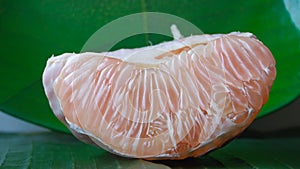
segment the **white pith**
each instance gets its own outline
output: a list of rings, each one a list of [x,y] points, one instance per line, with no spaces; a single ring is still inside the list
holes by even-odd
[[[195,35],[179,39],[177,39],[174,36],[175,40],[168,42],[164,42],[156,45],[143,47],[142,48],[128,49],[122,49],[110,52],[104,52],[99,54],[108,57],[119,59],[126,62],[138,64],[155,65],[166,62],[172,59],[172,55],[171,51],[186,47],[190,47],[191,48],[198,44],[200,45],[204,45],[209,42],[224,36],[224,34],[204,35]],[[244,37],[251,37],[254,35],[251,33],[245,33],[233,32],[228,35],[232,35]],[[168,53],[168,56],[160,59],[156,59],[156,57],[164,54]]]

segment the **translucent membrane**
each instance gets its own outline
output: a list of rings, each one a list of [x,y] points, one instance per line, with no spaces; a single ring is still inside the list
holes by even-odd
[[[49,59],[43,75],[43,84],[52,109],[57,117],[72,131],[75,136],[84,141],[101,147],[118,155],[137,158],[158,159],[183,159],[191,156],[196,157],[222,145],[243,131],[254,119],[268,99],[268,95],[276,75],[275,62],[271,52],[258,40],[250,33],[235,33],[227,34],[192,36],[148,47],[133,49],[124,49],[112,52],[100,53],[65,54]]]

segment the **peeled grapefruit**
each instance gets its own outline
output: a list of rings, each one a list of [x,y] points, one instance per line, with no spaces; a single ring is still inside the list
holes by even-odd
[[[252,33],[244,33],[234,32],[229,34],[203,35],[197,35],[162,43],[157,45],[134,49],[123,49],[111,52],[95,53],[66,53],[49,59],[43,75],[43,85],[51,107],[56,116],[69,128],[76,137],[85,142],[97,145],[113,153],[127,157],[153,159],[183,159],[187,157],[196,157],[219,147],[239,134],[251,123],[268,99],[268,95],[276,75],[275,61],[270,51]]]

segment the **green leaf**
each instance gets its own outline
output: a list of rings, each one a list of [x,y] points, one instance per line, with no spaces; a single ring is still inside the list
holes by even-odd
[[[205,33],[227,33],[233,31],[248,31],[253,33],[270,48],[277,62],[278,76],[272,89],[269,102],[263,109],[259,116],[265,115],[285,105],[300,95],[300,31],[295,25],[296,11],[300,10],[299,5],[292,8],[286,9],[284,2],[279,0],[267,0],[263,1],[257,0],[248,1],[228,0],[221,1],[201,0],[188,1],[174,0],[161,1],[157,0],[149,1],[112,1],[108,0],[96,1],[65,0],[58,2],[47,0],[42,1],[34,0],[21,1],[0,0],[0,40],[1,52],[0,71],[1,75],[0,92],[0,110],[18,117],[52,129],[63,131],[68,131],[54,116],[51,111],[44,93],[41,82],[42,73],[48,57],[66,52],[79,52],[90,36],[104,25],[118,18],[135,13],[151,11],[168,13],[185,19],[197,26]],[[135,47],[148,45],[148,41],[158,43],[168,38],[155,35],[140,35],[119,43],[114,49],[125,47]],[[154,25],[148,25],[145,19],[145,27]],[[294,19],[291,19],[289,11]],[[118,29],[122,32],[122,26]]]
[[[101,149],[98,149],[80,142],[71,136],[66,134],[54,133],[34,134],[0,134],[0,169],[13,168],[30,168],[34,169],[38,168],[45,169],[51,168],[60,169],[90,169],[97,168],[114,169],[118,168],[123,169],[148,169],[152,168],[163,169],[168,169],[168,167],[162,165],[135,159],[128,159],[115,156]]]
[[[0,169],[15,168],[30,168],[34,169],[39,168],[45,169],[50,168],[77,169],[96,168],[113,169],[117,168],[124,169],[148,169],[152,168],[161,169],[166,169],[170,168],[177,169],[197,169],[206,168],[208,169],[215,168],[300,168],[300,162],[299,154],[300,150],[300,138],[284,138],[252,139],[238,138],[226,146],[207,155],[196,158],[191,158],[179,161],[166,160],[164,161],[147,161],[136,159],[125,158],[117,156],[98,148],[80,142],[70,135],[52,132],[47,133],[33,134],[0,134]]]

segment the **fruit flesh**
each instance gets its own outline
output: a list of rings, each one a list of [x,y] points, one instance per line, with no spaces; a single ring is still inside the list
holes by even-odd
[[[134,49],[124,49],[112,52],[100,53],[66,54],[49,59],[43,77],[44,87],[54,113],[70,128],[77,137],[91,141],[104,148],[119,155],[138,158],[159,159],[181,159],[191,156],[198,156],[220,146],[240,133],[252,122],[262,106],[267,101],[269,92],[276,75],[275,62],[271,53],[261,42],[248,33],[234,33],[226,35],[209,35],[193,36],[144,48]]]

